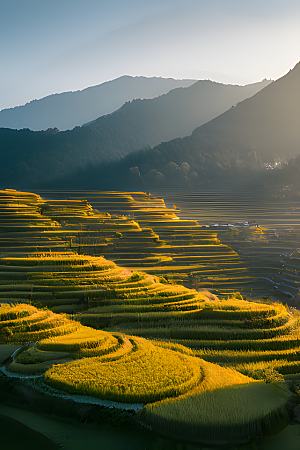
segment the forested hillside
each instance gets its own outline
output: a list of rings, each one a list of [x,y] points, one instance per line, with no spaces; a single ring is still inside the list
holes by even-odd
[[[37,131],[45,130],[49,128],[57,128],[62,131],[72,129],[76,126],[80,126],[97,118],[103,115],[111,113],[121,107],[124,103],[136,98],[154,98],[178,87],[188,87],[197,81],[195,80],[179,80],[154,77],[150,78],[142,77],[123,76],[116,79],[78,91],[55,94],[12,108],[6,109],[0,111],[0,127],[18,129],[27,128]]]
[[[195,129],[191,135],[182,139],[179,138],[164,142],[152,149],[129,154],[124,160],[113,164],[91,168],[81,175],[86,188],[92,185],[97,177],[101,182],[101,188],[111,188],[109,183],[113,175],[118,182],[118,188],[127,186],[131,188],[140,187],[142,183],[152,185],[162,184],[166,185],[181,182],[187,183],[215,178],[221,178],[225,175],[240,172],[247,172],[260,169],[266,164],[276,161],[283,163],[300,153],[300,62],[287,75],[272,83],[252,97],[245,100],[209,122]],[[73,182],[69,178],[68,183]]]
[[[118,111],[102,117],[82,127],[76,127],[71,131],[59,132],[56,128],[37,132],[26,129],[20,130],[0,129],[1,167],[0,173],[2,186],[21,187],[35,186],[47,182],[54,182],[58,179],[75,173],[79,169],[87,169],[105,161],[117,160],[131,152],[141,149],[153,147],[163,141],[190,134],[197,124],[201,124],[223,112],[237,102],[252,95],[270,82],[266,80],[260,83],[243,87],[239,86],[229,86],[207,81],[201,81],[187,88],[178,88],[160,97],[150,100],[137,100],[125,103]]]

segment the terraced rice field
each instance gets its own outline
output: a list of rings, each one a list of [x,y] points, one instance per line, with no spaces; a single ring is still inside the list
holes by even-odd
[[[120,358],[111,360],[92,358],[81,360],[62,366],[54,367],[45,374],[45,381],[52,386],[75,394],[79,392],[86,395],[126,403],[148,403],[167,397],[177,396],[188,391],[201,381],[200,361],[195,358],[180,354],[176,352],[156,347],[146,340],[138,338],[130,338],[132,345],[132,349]]]
[[[85,256],[74,253],[48,254],[34,254],[29,257],[5,257],[0,259],[0,277],[2,302],[21,301],[34,301],[41,305],[50,306],[56,311],[69,311],[74,319],[84,325],[120,333],[179,343],[194,350],[196,355],[208,361],[235,368],[245,374],[260,378],[300,373],[299,357],[300,353],[299,312],[279,304],[250,302],[243,299],[240,294],[229,295],[220,299],[207,291],[201,292],[168,282],[164,278],[128,270],[120,267],[102,257]],[[49,320],[47,315],[44,319],[46,326]],[[66,327],[63,317],[61,327]]]
[[[163,433],[179,433],[180,437],[198,441],[200,430],[202,438],[216,439],[225,438],[243,439],[264,434],[267,425],[270,432],[280,429],[286,425],[287,417],[286,405],[290,395],[282,386],[272,387],[245,376],[232,369],[220,367],[206,362],[196,357],[187,349],[177,344],[166,344],[135,337],[94,330],[73,322],[73,331],[69,328],[67,333],[61,328],[61,319],[67,327],[72,321],[46,310],[38,310],[30,305],[1,305],[0,310],[0,344],[32,341],[17,352],[7,367],[9,371],[23,375],[30,375],[44,372],[44,382],[53,388],[65,391],[71,394],[91,396],[119,402],[149,404],[141,410],[138,419],[158,429],[164,428]],[[255,410],[249,400],[255,395],[260,397],[260,407]],[[223,415],[216,417],[215,406],[216,400],[223,410]],[[248,403],[246,408],[235,400],[241,396]],[[11,334],[2,333],[9,326]],[[204,415],[198,414],[201,410],[205,411]],[[48,319],[45,327],[45,313]],[[231,408],[228,404],[228,397],[231,401]],[[233,386],[234,390],[225,390]],[[35,335],[31,334],[34,327]],[[243,389],[236,391],[238,386]]]
[[[121,336],[115,336],[109,333],[85,327],[69,319],[64,315],[56,314],[49,310],[40,310],[31,305],[21,304],[12,305],[0,304],[0,341],[1,345],[18,344],[23,345],[9,366],[9,370],[13,372],[28,374],[43,372],[54,364],[91,356],[102,356],[108,354],[122,354],[122,347],[127,348],[127,344]]]
[[[299,299],[300,285],[300,252],[298,251],[288,255],[283,255],[280,262],[281,267],[272,276],[272,281],[276,287],[275,288],[288,293],[291,295],[296,296],[296,305],[298,306]]]
[[[253,280],[251,276],[246,274],[247,268],[234,251],[219,240],[216,232],[199,225],[196,220],[181,219],[178,215],[180,209],[175,206],[167,208],[163,199],[159,199],[145,193],[107,192],[88,193],[96,212],[99,210],[107,215],[102,228],[89,216],[88,225],[83,222],[80,245],[80,251],[93,252],[93,247],[88,248],[87,244],[96,233],[101,233],[106,240],[108,231],[112,232],[116,230],[115,226],[121,224],[121,219],[128,222],[123,230],[119,228],[120,234],[114,236],[111,234],[107,240],[108,245],[101,250],[104,255],[118,264],[136,270],[143,270],[159,275],[167,275],[182,282],[187,280],[191,275],[200,277],[201,287],[232,289],[235,283],[235,289],[239,289]],[[85,198],[87,193],[82,194],[79,192],[71,196],[71,202]],[[70,219],[62,216],[51,215],[51,217],[64,222],[68,224]],[[69,194],[56,192],[55,196],[63,198]],[[57,206],[62,199],[55,202]]]
[[[201,294],[191,290],[183,292],[183,299],[177,286],[173,286],[176,292],[177,299],[167,293],[150,297],[148,306],[143,293],[133,294],[134,302],[128,300],[121,304],[117,299],[112,299],[110,305],[98,306],[80,313],[77,320],[90,325],[129,334],[181,344],[193,350],[193,354],[205,360],[236,369],[240,372],[258,379],[283,379],[282,375],[300,374],[300,333],[299,329],[300,317],[297,311],[279,304],[250,302],[242,299],[240,294],[220,299],[205,291]]]
[[[190,441],[213,440],[218,439],[235,441],[244,440],[246,436],[262,437],[280,430],[290,422],[285,407],[289,395],[288,391],[277,385],[260,383],[247,383],[247,379],[238,379],[235,374],[228,374],[221,368],[214,367],[212,373],[208,363],[202,365],[204,372],[204,381],[196,388],[187,395],[147,405],[139,413],[140,419],[160,433],[183,439],[188,436]],[[221,387],[217,387],[220,379],[222,380]]]
[[[37,310],[36,308],[30,305],[20,304],[16,307],[10,307],[10,305],[2,304],[0,309],[1,329],[1,339],[5,344],[24,343],[30,341],[36,341],[52,335],[54,336],[68,334],[77,330],[78,325],[64,316],[55,314],[50,311]]]
[[[44,252],[55,251],[69,251],[73,249],[77,251],[83,251],[87,254],[95,254],[115,245],[114,241],[122,238],[122,233],[141,231],[137,223],[124,217],[113,217],[109,214],[93,210],[86,200],[50,201],[44,201],[39,195],[11,190],[0,191],[0,247],[2,253],[26,254],[36,251]],[[145,239],[156,241],[158,237],[149,231],[142,234]]]
[[[63,253],[50,253],[34,253],[27,257],[5,257],[0,259],[0,297],[3,303],[20,300],[29,302],[37,301],[42,305],[48,306],[72,304],[75,308],[82,303],[87,302],[91,299],[103,298],[112,294],[104,284],[106,280],[112,282],[121,281],[129,277],[132,273],[127,269],[118,267],[112,262],[101,258],[79,255],[73,252]]]
[[[45,381],[53,388],[120,402],[152,403],[141,414],[141,420],[155,428],[162,425],[167,432],[193,436],[197,440],[198,424],[207,439],[220,438],[241,439],[283,426],[287,420],[285,404],[289,395],[257,381],[280,382],[287,376],[300,376],[300,317],[296,310],[265,300],[255,302],[244,299],[240,293],[233,293],[233,286],[243,286],[250,282],[237,254],[218,240],[217,234],[200,226],[195,220],[179,219],[176,207],[167,209],[163,201],[142,193],[97,193],[102,212],[95,210],[84,200],[43,200],[39,195],[11,191],[0,191],[0,304],[0,344],[27,344],[14,357],[7,370],[27,375],[46,372]],[[260,410],[249,406],[245,415],[226,409],[217,427],[212,427],[216,416],[213,412],[216,404],[225,405],[225,396],[233,406],[239,396],[245,399],[260,397],[266,399]],[[193,277],[200,292],[173,281]],[[178,407],[182,411],[191,410],[192,414],[180,419],[183,428],[177,428],[176,416]],[[289,274],[292,281],[297,268],[297,253],[289,259],[294,271]],[[223,295],[216,296],[204,288],[214,284]],[[252,234],[262,239],[266,230],[256,228]],[[233,429],[232,436],[225,432],[229,426]],[[238,394],[234,385],[242,384]],[[111,215],[114,211],[125,215]],[[195,424],[193,416],[200,420]]]
[[[296,294],[299,282],[298,276],[293,263],[279,256],[295,246],[299,236],[294,229],[284,229],[284,224],[278,224],[275,219],[264,218],[263,209],[268,207],[261,198],[259,202],[264,204],[259,211],[259,219],[267,223],[281,228],[277,230],[254,224],[246,226],[242,222],[227,226],[223,220],[229,220],[222,204],[222,196],[211,200],[211,192],[206,193],[203,200],[200,194],[189,193],[190,201],[184,197],[189,209],[180,214],[180,209],[175,206],[166,208],[165,201],[145,193],[107,192],[79,193],[55,193],[56,199],[46,200],[35,194],[6,190],[0,192],[0,247],[2,253],[28,254],[34,251],[75,251],[81,254],[104,255],[118,264],[139,271],[145,271],[175,279],[182,283],[193,283],[198,288],[207,288],[217,293],[244,291],[249,295],[258,296],[268,295],[283,300],[286,294],[291,296]],[[210,224],[213,219],[203,207],[204,199],[209,212],[214,204],[221,223]],[[188,217],[188,212],[193,217],[207,220],[206,225],[199,225],[195,219],[180,218],[180,215]],[[230,246],[243,255],[246,263],[241,261],[238,255]],[[250,219],[255,215],[249,205]],[[241,218],[248,218],[245,214],[244,208],[241,212]],[[169,203],[173,196],[166,192]],[[85,200],[88,195],[93,207]],[[69,196],[70,200],[65,200],[64,196]],[[247,199],[247,192],[242,195]]]
[[[247,272],[248,276],[253,277],[255,282],[244,286],[244,290],[253,296],[272,296],[283,301],[295,295],[295,281],[298,277],[295,272],[292,280],[284,269],[289,262],[287,257],[299,250],[300,224],[300,210],[298,201],[285,198],[284,191],[290,187],[283,187],[282,192],[265,195],[266,191],[259,186],[251,185],[241,186],[237,189],[234,179],[232,185],[213,185],[203,184],[199,189],[187,190],[166,189],[156,194],[164,197],[166,204],[176,203],[181,209],[180,217],[188,217],[198,221],[198,223],[207,226],[207,231],[216,232],[222,243],[230,246],[237,252],[248,268]],[[288,302],[300,308],[299,298],[295,303],[293,299]],[[236,285],[236,289],[241,290],[243,286]],[[294,271],[291,266],[287,272]]]

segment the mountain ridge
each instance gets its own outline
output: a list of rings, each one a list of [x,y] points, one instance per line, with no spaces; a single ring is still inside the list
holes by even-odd
[[[143,148],[150,148],[164,141],[191,133],[194,127],[194,122],[198,124],[215,116],[238,101],[252,94],[270,82],[266,81],[244,87],[219,84],[207,81],[200,81],[186,88],[177,88],[161,96],[151,100],[135,100],[129,103],[125,103],[120,109],[112,113],[101,117],[89,124],[66,131],[60,132],[56,129],[49,129],[45,131],[15,130],[0,127],[1,168],[0,173],[3,186],[13,183],[16,187],[25,186],[57,179],[90,165],[94,166],[105,161],[113,161],[125,156],[132,151],[136,151]]]
[[[115,173],[119,189],[130,187],[130,189],[139,189],[144,185],[153,186],[157,184],[165,186],[211,179],[221,179],[225,176],[237,176],[248,171],[260,169],[276,160],[283,163],[300,153],[300,62],[292,70],[251,97],[239,103],[217,117],[195,129],[190,136],[175,139],[162,143],[151,149],[128,154],[123,160],[110,165],[106,164],[104,168],[100,166],[92,168],[81,175],[86,187],[95,186],[92,178],[98,176],[101,180],[101,189],[111,188],[110,180]],[[71,177],[67,182],[72,183]]]
[[[40,131],[55,127],[62,131],[73,129],[76,126],[80,126],[97,118],[103,115],[109,114],[121,107],[127,101],[137,98],[153,98],[168,92],[177,87],[188,87],[198,80],[177,80],[170,78],[148,77],[135,77],[124,75],[124,76],[93,86],[77,91],[70,91],[54,94],[39,99],[35,99],[23,105],[17,106],[13,108],[6,108],[0,111],[0,127],[16,129],[28,128],[34,131]]]

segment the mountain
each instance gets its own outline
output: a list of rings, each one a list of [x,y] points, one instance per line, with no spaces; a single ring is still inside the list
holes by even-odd
[[[28,187],[37,184],[64,177],[79,169],[85,169],[91,165],[96,165],[105,161],[113,161],[125,156],[132,151],[152,147],[162,142],[191,133],[196,124],[200,124],[223,112],[234,104],[250,96],[271,82],[264,80],[263,82],[245,86],[229,86],[207,81],[200,81],[187,88],[178,88],[154,99],[146,100],[136,100],[125,103],[123,107],[111,114],[103,116],[81,127],[76,127],[70,131],[58,132],[57,129],[35,132],[28,129],[16,130],[0,128],[0,174],[2,186]]]
[[[80,126],[97,118],[103,115],[109,114],[118,109],[126,102],[130,101],[137,98],[154,98],[178,87],[188,87],[197,81],[195,80],[179,80],[154,77],[150,78],[142,77],[123,76],[116,79],[79,91],[56,94],[51,95],[38,100],[34,100],[24,105],[11,108],[0,111],[0,127],[17,129],[28,128],[35,131],[46,130],[49,128],[57,128],[62,131],[72,129],[76,126]]]
[[[206,80],[201,80],[186,88],[176,88],[165,94],[150,100],[135,100],[123,106],[119,112],[121,114],[130,114],[136,122],[142,116],[148,117],[156,115],[161,123],[161,130],[159,130],[157,140],[164,141],[168,141],[176,137],[183,137],[191,134],[195,128],[211,120],[227,110],[232,106],[241,101],[252,96],[260,90],[267,86],[272,81],[264,80],[261,82],[244,86],[232,85],[226,85]],[[96,126],[101,123],[101,118],[90,124]]]
[[[164,142],[152,149],[129,154],[122,161],[92,169],[81,175],[83,180],[87,180],[85,186],[94,186],[93,177],[101,181],[101,186],[96,187],[103,189],[110,186],[113,174],[117,179],[119,184],[118,188],[126,188],[130,184],[130,188],[141,187],[141,182],[150,186],[158,183],[171,184],[182,182],[203,181],[213,178],[221,178],[227,173],[245,173],[254,169],[261,169],[269,163],[276,161],[281,163],[300,153],[300,62],[289,73],[266,87],[251,97],[239,103],[224,113],[194,130],[191,136],[176,139]]]

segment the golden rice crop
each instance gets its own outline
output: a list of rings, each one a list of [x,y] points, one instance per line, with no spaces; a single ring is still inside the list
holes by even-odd
[[[91,353],[95,352],[100,355],[113,351],[120,345],[118,339],[109,333],[97,330],[79,325],[77,330],[74,333],[62,336],[59,336],[43,340],[38,343],[38,348],[42,350],[59,351],[63,351],[75,353],[79,356],[87,356]]]
[[[38,310],[34,306],[18,304],[11,306],[4,305],[0,307],[0,318],[9,320],[0,320],[0,343],[19,343],[31,341],[39,342],[39,348],[45,350],[63,351],[75,353],[77,357],[86,356],[102,355],[116,350],[120,345],[119,340],[109,333],[99,331],[83,326],[77,322],[70,320],[64,315],[55,314],[50,311]],[[29,313],[25,316],[23,313]]]
[[[204,377],[203,382],[193,390],[175,399],[166,399],[156,403],[147,405],[140,411],[139,416],[142,421],[160,432],[183,437],[188,436],[190,440],[219,439],[247,439],[260,436],[264,433],[280,431],[289,421],[286,406],[290,393],[281,386],[259,382],[255,382],[250,378],[244,376],[231,369],[227,369],[201,361]]]
[[[177,398],[170,398],[154,404],[146,406],[143,410],[142,417],[148,417],[148,413],[156,417],[163,417],[164,415],[170,417],[170,410],[172,411],[174,404],[176,409],[180,401],[180,407],[187,413],[185,406],[188,405],[192,397],[200,395],[206,392],[212,391],[230,386],[250,383],[254,381],[254,380],[230,368],[227,368],[216,365],[203,360],[199,360],[203,375],[202,382],[193,389]]]
[[[286,361],[290,361],[299,360],[300,352],[300,347],[293,348],[284,350],[274,350],[254,351],[248,350],[244,351],[232,350],[212,350],[208,349],[190,350],[194,356],[197,356],[206,360],[210,362],[220,364],[220,363],[225,364],[240,363],[246,363],[264,361],[266,362],[271,361],[277,358],[283,359]]]
[[[36,312],[36,308],[30,305],[22,304],[13,305],[7,304],[0,304],[0,323],[11,320],[19,320],[19,319],[30,315],[31,313]]]
[[[199,382],[201,375],[199,360],[195,358],[166,349],[159,348],[144,339],[134,338],[136,348],[115,361],[104,361],[99,358],[87,358],[63,365],[55,366],[45,373],[45,382],[56,388],[65,390],[71,393],[83,394],[116,401],[133,403],[138,402],[146,403],[167,397],[179,395],[191,389]]]
[[[15,361],[11,362],[11,363],[8,368],[9,371],[12,372],[25,375],[32,375],[41,374],[50,367],[54,364],[61,363],[59,364],[63,363],[73,360],[70,358],[63,358],[65,359],[61,359],[55,360],[55,359],[38,363],[29,364],[25,364],[19,363]]]
[[[55,314],[50,311],[41,311],[31,305],[19,304],[9,306],[3,304],[0,308],[0,317],[9,320],[0,320],[0,343],[21,343],[29,341],[37,341],[48,337],[67,334],[75,331],[80,325],[66,318],[67,316]]]
[[[177,403],[146,405],[140,413],[140,419],[145,423],[153,427],[157,431],[175,436],[186,437],[190,440],[245,440],[261,438],[267,435],[276,433],[281,430],[289,423],[289,419],[286,405],[290,394],[281,386],[259,382],[229,387],[206,392],[200,395],[192,395],[182,400],[178,399]]]
[[[30,341],[36,342],[40,340],[52,337],[70,334],[76,331],[79,327],[75,323],[70,321],[70,323],[64,324],[60,326],[54,327],[44,330],[43,329],[36,331],[24,333],[25,332],[18,332],[12,335],[10,342],[17,343],[22,343]]]
[[[9,327],[13,328],[14,332],[17,330],[24,331],[24,333],[27,329],[27,327],[32,325],[33,324],[51,316],[53,316],[52,315],[51,311],[32,310],[32,315],[31,313],[30,315],[28,310],[25,311],[29,314],[21,316],[20,318],[16,318],[8,320],[4,320],[0,322],[0,326],[3,327]]]
[[[239,363],[239,361],[232,365],[236,368],[235,369],[244,374],[249,376],[256,377],[262,371],[269,370],[278,372],[280,374],[286,374],[299,373],[300,369],[299,352],[298,354],[298,359],[289,361],[284,358],[280,359],[276,357],[270,361],[259,361],[257,362]]]

